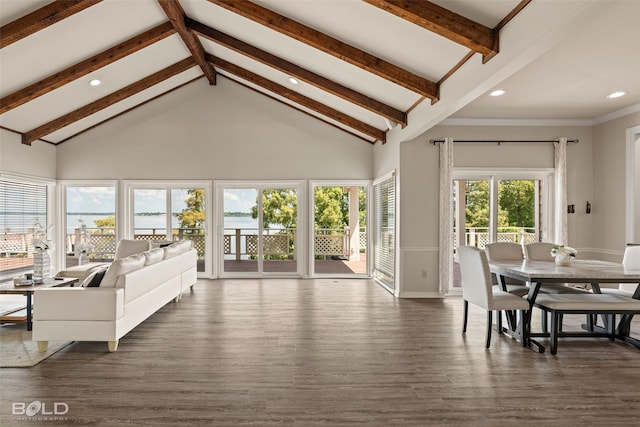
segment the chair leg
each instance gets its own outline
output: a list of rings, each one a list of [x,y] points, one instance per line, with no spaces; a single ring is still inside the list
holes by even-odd
[[[558,330],[561,332],[563,329],[563,314],[561,313],[559,313],[558,318],[559,322],[558,326]]]
[[[548,332],[547,319],[547,313],[545,310],[541,310],[541,326],[543,334]]]
[[[559,325],[558,324],[560,315],[557,311],[553,310],[551,312],[551,321],[550,344],[550,351],[553,356],[557,353],[558,335],[558,329]]]
[[[608,333],[610,334],[609,338],[611,342],[615,340],[615,321],[616,317],[615,313],[608,315]]]
[[[492,330],[492,312],[491,310],[487,310],[487,323],[486,344],[486,348],[490,347],[491,336]]]
[[[503,330],[502,325],[502,311],[498,311],[500,310],[496,311],[497,317],[497,329],[499,334],[502,334]]]
[[[463,333],[466,333],[467,327],[468,308],[468,304],[469,304],[467,300],[464,300],[463,309]]]

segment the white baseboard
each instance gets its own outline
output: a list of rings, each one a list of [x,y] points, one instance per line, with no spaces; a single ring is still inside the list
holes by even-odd
[[[445,296],[437,292],[400,292],[398,296],[398,298],[440,298],[441,300]]]

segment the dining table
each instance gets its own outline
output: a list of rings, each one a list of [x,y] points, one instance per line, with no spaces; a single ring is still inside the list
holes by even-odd
[[[610,284],[629,283],[637,285],[631,297],[635,299],[640,299],[640,269],[625,267],[624,264],[598,260],[576,259],[568,265],[558,265],[554,262],[525,260],[509,260],[493,261],[489,263],[491,272],[495,274],[504,291],[506,288],[505,279],[508,277],[529,283],[529,291],[526,297],[533,309],[541,284],[550,285],[565,286],[572,283],[589,284],[593,293],[602,293],[600,284]],[[630,336],[630,326],[633,315],[623,315],[615,329],[615,338],[631,344],[640,349],[640,340]],[[545,333],[531,333],[531,316],[528,316],[528,326],[525,330],[529,331],[527,339],[530,348],[543,354],[546,348],[532,337],[549,335]],[[603,328],[590,324],[584,324],[583,328],[604,330]],[[509,326],[516,327],[512,322]]]

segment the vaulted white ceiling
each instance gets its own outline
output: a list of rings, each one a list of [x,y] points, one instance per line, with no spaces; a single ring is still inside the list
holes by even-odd
[[[445,118],[591,119],[640,102],[639,58],[632,20],[640,14],[640,1],[600,1],[440,0],[436,1],[370,0],[257,0],[251,3],[228,0],[84,0],[52,2],[48,0],[0,0],[0,127],[22,134],[25,144],[40,140],[57,144],[196,79],[209,78],[211,96],[215,96],[215,78],[227,78],[272,97],[369,142],[410,139]],[[418,5],[431,7],[429,14],[444,24],[439,31],[411,22],[410,13]],[[482,54],[482,48],[469,47],[481,37],[483,29],[499,35],[498,53]],[[508,89],[507,96],[488,99],[485,92],[498,86]],[[628,90],[628,96],[610,102],[603,97],[612,90]],[[252,8],[261,12],[256,19],[246,17]],[[472,42],[463,41],[468,28],[472,29]],[[87,82],[99,78],[103,84],[93,88]],[[70,6],[77,7],[76,13],[61,16]],[[384,9],[394,6],[405,6],[393,13]],[[288,79],[295,75],[300,83],[294,86]],[[66,7],[53,13],[59,3]]]

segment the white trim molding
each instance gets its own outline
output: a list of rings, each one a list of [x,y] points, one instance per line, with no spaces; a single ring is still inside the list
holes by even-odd
[[[636,237],[640,230],[635,230],[635,220],[636,216],[640,215],[640,212],[636,212],[636,199],[635,195],[640,191],[636,186],[636,182],[635,178],[636,174],[640,173],[639,167],[636,163],[636,158],[640,157],[640,153],[636,153],[636,150],[640,150],[640,143],[635,142],[640,139],[640,125],[626,129],[626,167],[625,190],[625,198],[626,202],[625,213],[625,235],[627,243],[633,243],[637,240]]]
[[[430,299],[436,298],[441,299],[445,298],[445,295],[443,295],[438,292],[399,292],[398,296],[396,297],[401,298],[413,298],[411,299],[420,298],[432,298]]]
[[[583,126],[587,127],[596,125],[635,113],[640,112],[640,103],[638,103],[610,113],[605,114],[601,116],[589,119],[519,119],[497,118],[448,118],[441,121],[438,125],[449,126],[506,126],[523,127],[527,126],[534,127],[567,126]]]

